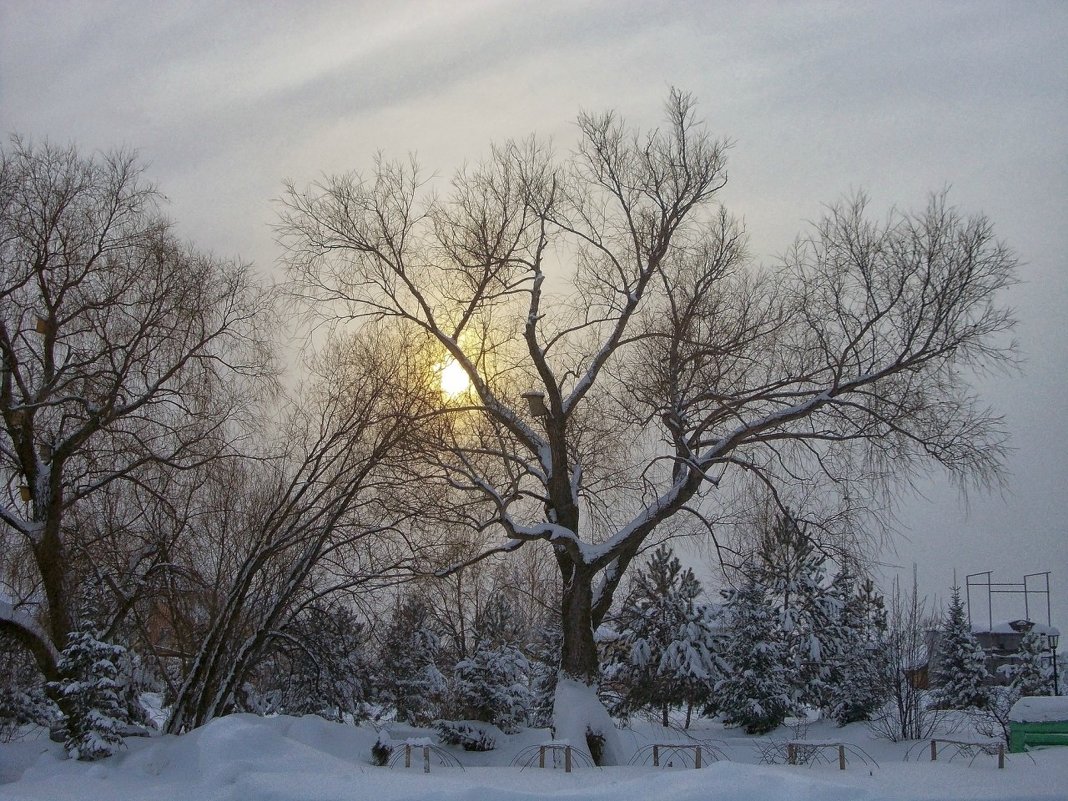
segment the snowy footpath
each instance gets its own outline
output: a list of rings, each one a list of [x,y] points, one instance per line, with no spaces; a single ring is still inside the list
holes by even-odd
[[[863,724],[838,729],[831,724],[815,723],[805,733],[806,743],[846,742],[851,748],[846,771],[839,770],[835,748],[828,747],[830,758],[805,765],[767,764],[760,761],[784,754],[785,744],[794,734],[784,727],[769,738],[751,738],[709,723],[684,733],[646,724],[622,733],[624,742],[645,759],[646,764],[604,769],[578,767],[570,774],[560,770],[511,767],[516,755],[535,753],[548,733],[532,729],[508,738],[493,752],[471,753],[448,749],[465,767],[442,767],[434,760],[429,774],[422,773],[422,757],[412,759],[412,769],[371,766],[369,753],[377,735],[373,728],[336,725],[311,716],[300,718],[233,715],[181,737],[164,736],[131,740],[124,751],[102,762],[84,763],[62,758],[61,748],[45,739],[29,737],[0,746],[0,798],[4,801],[183,801],[400,801],[406,799],[436,801],[534,801],[538,799],[589,799],[593,801],[774,801],[781,799],[823,801],[938,799],[1017,801],[1068,799],[1068,748],[1046,748],[1024,755],[1009,755],[1004,771],[997,768],[997,758],[980,753],[973,759],[944,752],[932,763],[926,743],[891,743],[874,739]],[[652,743],[679,743],[691,737],[708,742],[722,758],[698,770],[682,768],[667,751],[659,769],[648,760]],[[425,731],[388,726],[394,741],[430,734]]]

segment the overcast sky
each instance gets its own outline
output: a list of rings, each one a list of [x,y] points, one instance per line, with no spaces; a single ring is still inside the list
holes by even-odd
[[[981,381],[984,396],[1005,414],[1015,449],[1003,494],[972,494],[967,504],[938,476],[923,481],[926,498],[903,499],[896,552],[884,554],[889,565],[917,566],[924,590],[945,597],[953,575],[995,569],[995,580],[1020,581],[1024,573],[1053,570],[1054,622],[1068,630],[1068,335],[1068,2],[803,3],[623,1],[596,2],[191,2],[2,0],[0,4],[0,130],[92,149],[135,146],[166,196],[181,233],[202,247],[273,269],[278,254],[269,226],[283,177],[302,185],[324,173],[367,167],[378,149],[397,156],[415,150],[424,166],[447,177],[463,160],[478,161],[492,141],[536,132],[565,149],[574,141],[577,111],[616,108],[637,124],[655,124],[670,85],[692,91],[712,132],[735,140],[724,202],[746,221],[755,256],[772,261],[825,203],[862,188],[881,206],[922,207],[928,192],[950,186],[952,201],[970,212],[984,212],[1022,258],[1021,285],[1011,293],[1025,365],[1020,373]],[[1023,613],[1007,606],[1001,618]]]

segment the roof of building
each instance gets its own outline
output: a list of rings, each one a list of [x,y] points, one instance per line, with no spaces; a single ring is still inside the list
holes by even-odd
[[[1031,630],[1041,635],[1059,635],[1060,631],[1055,627],[1048,625],[1029,621],[1014,620],[1010,621],[998,622],[992,626],[982,623],[973,623],[972,628],[973,633],[984,633],[1009,634],[1022,633],[1023,629],[1021,623],[1032,623]]]

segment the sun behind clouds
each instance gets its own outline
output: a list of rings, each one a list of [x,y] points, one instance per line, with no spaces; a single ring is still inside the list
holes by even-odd
[[[471,386],[470,380],[465,370],[455,358],[450,357],[439,366],[439,378],[441,390],[446,399],[453,399],[467,392]]]

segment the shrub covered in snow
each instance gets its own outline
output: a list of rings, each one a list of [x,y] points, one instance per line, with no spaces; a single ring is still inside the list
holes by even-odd
[[[378,736],[371,749],[371,761],[373,765],[380,766],[384,766],[388,765],[394,746],[392,741],[385,729],[379,731]]]
[[[455,721],[440,720],[435,722],[440,741],[444,744],[462,746],[466,751],[483,752],[495,749],[504,736],[503,732],[496,726],[484,722],[467,720]]]

